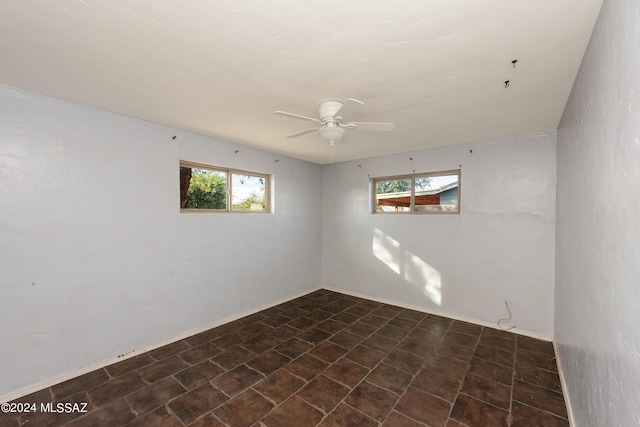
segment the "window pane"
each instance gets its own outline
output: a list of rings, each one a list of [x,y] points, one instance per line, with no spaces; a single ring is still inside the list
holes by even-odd
[[[257,176],[237,174],[232,174],[232,209],[235,211],[266,211],[266,193],[265,178]]]
[[[181,207],[188,209],[205,209],[226,210],[226,198],[227,180],[225,172],[216,171],[204,169],[181,167],[181,178],[186,175],[191,171],[191,176],[187,193],[187,197],[186,204],[181,200]]]
[[[410,210],[411,182],[410,178],[403,179],[383,180],[375,181],[376,199],[376,210],[380,212],[405,212]]]
[[[458,174],[453,175],[431,176],[415,177],[415,212],[457,212],[459,208]]]

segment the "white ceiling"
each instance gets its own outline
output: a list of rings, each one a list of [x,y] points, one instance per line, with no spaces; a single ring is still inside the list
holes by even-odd
[[[275,0],[267,1],[211,0],[185,1],[165,0],[0,0],[0,83],[134,117],[281,153],[322,164],[556,129],[603,0],[433,0],[393,1],[384,0],[340,1]],[[350,120],[396,122],[394,132],[349,131],[350,144],[331,147],[314,132],[291,140],[284,136],[312,127],[309,123],[271,114],[278,109],[316,118],[318,105],[323,100],[357,98],[367,105]]]

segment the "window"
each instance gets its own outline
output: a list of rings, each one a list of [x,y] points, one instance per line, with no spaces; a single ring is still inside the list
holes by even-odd
[[[456,214],[460,212],[460,170],[447,171],[378,178],[372,179],[372,213],[423,213]]]
[[[269,193],[270,180],[269,175],[251,172],[228,169],[199,163],[180,161],[180,210],[185,211],[233,212],[259,212],[266,213],[270,212]]]

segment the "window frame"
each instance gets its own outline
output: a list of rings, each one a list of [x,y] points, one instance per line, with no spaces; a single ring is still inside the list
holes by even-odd
[[[226,209],[208,209],[180,208],[180,213],[214,213],[265,214],[272,214],[272,208],[271,196],[272,192],[272,175],[258,172],[236,169],[193,161],[179,160],[179,169],[185,167],[193,169],[199,169],[226,174],[226,188],[225,192],[226,202]],[[245,175],[264,179],[264,186],[265,210],[234,210],[232,202],[233,188],[233,175]]]
[[[378,177],[370,178],[370,214],[389,214],[393,215],[414,214],[432,214],[439,215],[443,214],[448,215],[460,214],[461,210],[461,169],[454,169],[449,170],[399,175]],[[444,176],[450,175],[457,175],[458,180],[457,210],[435,210],[417,211],[415,208],[416,191],[415,186],[416,179],[422,178]],[[378,200],[376,191],[377,183],[383,181],[389,181],[406,180],[410,180],[410,186],[409,209],[405,211],[377,211],[377,202]]]

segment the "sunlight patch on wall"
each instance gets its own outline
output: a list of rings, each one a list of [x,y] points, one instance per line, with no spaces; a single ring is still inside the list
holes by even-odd
[[[440,272],[412,252],[402,248],[400,243],[389,236],[387,234],[376,228],[373,233],[372,246],[372,254],[393,271],[422,292],[435,304],[441,305],[442,299],[442,295],[441,288],[442,280]]]
[[[400,243],[396,241],[378,229],[375,229],[373,239],[373,246],[372,250],[374,255],[375,256],[397,274],[400,274],[400,265],[399,261],[400,249]]]

